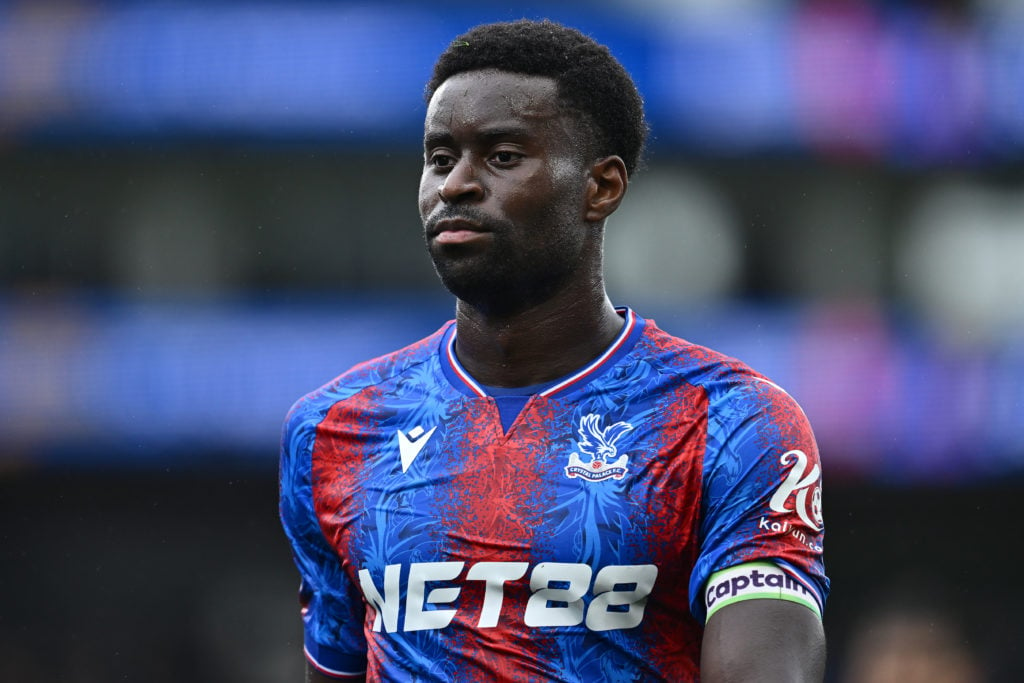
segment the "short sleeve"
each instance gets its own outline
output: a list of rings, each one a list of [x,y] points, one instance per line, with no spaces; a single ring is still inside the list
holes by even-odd
[[[709,391],[708,432],[703,472],[700,534],[701,546],[689,587],[691,611],[699,621],[705,620],[705,589],[711,574],[745,562],[772,562],[805,586],[813,595],[821,611],[830,587],[824,570],[823,551],[824,527],[821,498],[821,463],[812,430],[801,408],[785,391],[768,381],[747,376],[741,381],[722,385]]]
[[[360,676],[366,671],[366,644],[363,632],[364,608],[358,592],[344,571],[337,555],[328,543],[321,530],[314,507],[311,472],[312,447],[315,434],[316,417],[304,414],[302,401],[290,412],[285,424],[282,442],[280,468],[280,515],[301,579],[299,595],[304,625],[304,652],[310,664],[323,673],[335,677]]]

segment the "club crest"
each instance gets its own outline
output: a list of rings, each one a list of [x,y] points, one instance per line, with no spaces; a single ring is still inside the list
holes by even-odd
[[[570,478],[578,477],[590,481],[600,481],[611,478],[621,479],[626,475],[629,456],[626,454],[618,455],[617,443],[625,434],[633,429],[632,424],[625,422],[617,422],[603,429],[601,425],[601,415],[589,414],[581,418],[578,430],[579,438],[577,445],[579,452],[572,452],[569,457],[569,462],[565,469],[566,476]],[[590,459],[585,462],[582,456],[586,456]]]

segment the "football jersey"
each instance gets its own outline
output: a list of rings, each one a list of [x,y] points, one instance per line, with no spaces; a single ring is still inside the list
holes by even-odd
[[[453,322],[412,346],[360,365],[295,403],[285,423],[281,466],[281,515],[300,573],[306,656],[316,669],[339,677],[365,672],[370,680],[465,681],[696,681],[706,605],[728,597],[729,581],[708,589],[711,575],[743,563],[760,562],[780,567],[819,615],[829,589],[823,566],[820,473],[817,448],[803,411],[783,390],[738,361],[673,336],[624,308],[624,326],[606,352],[582,369],[504,407],[505,425],[494,398],[461,367],[455,354],[456,327]]]

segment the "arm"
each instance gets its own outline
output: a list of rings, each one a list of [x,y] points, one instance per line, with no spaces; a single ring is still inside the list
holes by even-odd
[[[825,662],[824,634],[820,615],[826,600],[829,586],[822,559],[824,524],[821,512],[821,470],[816,443],[804,413],[788,394],[766,381],[737,385],[717,397],[718,403],[710,413],[709,440],[718,447],[709,449],[705,461],[701,555],[691,578],[691,610],[696,617],[707,615],[702,650],[702,680],[713,683],[734,683],[748,681],[822,681]]]
[[[307,663],[306,670],[306,683],[339,683],[339,681],[347,683],[364,683],[366,679],[365,676],[338,678],[330,677],[321,673]]]
[[[307,661],[305,680],[309,683],[319,683],[323,681],[363,681],[364,674],[331,676],[318,670],[341,672],[360,672],[366,669],[366,645],[362,630],[364,614],[358,589],[347,577],[336,552],[324,536],[315,509],[312,486],[312,450],[318,413],[311,419],[305,415],[301,401],[290,413],[285,425],[281,459],[280,511],[283,528],[290,542],[294,559],[300,574],[299,600],[304,628],[304,650]]]
[[[702,680],[706,683],[741,683],[751,681],[762,683],[783,682],[790,683],[819,682],[823,680],[825,665],[825,638],[822,624],[818,616],[804,606],[783,600],[744,600],[724,607],[712,615],[706,626],[703,640],[701,666]]]

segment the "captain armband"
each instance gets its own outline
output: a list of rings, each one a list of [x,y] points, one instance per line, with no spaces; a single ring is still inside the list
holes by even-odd
[[[731,567],[714,573],[707,582],[704,595],[707,618],[723,607],[738,602],[754,599],[776,599],[794,602],[804,605],[821,618],[821,611],[818,595],[805,582],[776,565],[769,562],[750,562]]]

